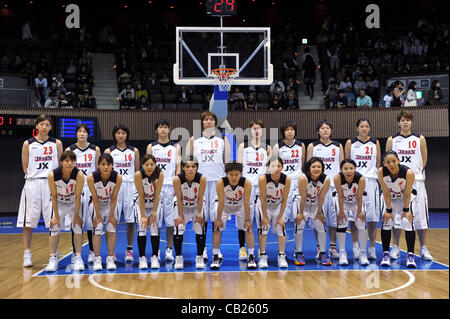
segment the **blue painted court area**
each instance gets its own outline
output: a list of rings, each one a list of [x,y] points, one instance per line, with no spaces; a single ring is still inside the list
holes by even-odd
[[[90,263],[83,273],[87,274],[98,273],[115,273],[119,274],[136,273],[148,273],[157,272],[161,273],[174,272],[210,272],[209,265],[211,261],[212,247],[212,237],[211,224],[208,225],[207,244],[209,260],[206,269],[198,271],[195,267],[196,246],[195,241],[195,234],[191,228],[191,224],[188,224],[184,237],[183,250],[184,270],[173,270],[174,262],[161,261],[161,269],[138,270],[138,256],[137,240],[134,244],[134,262],[124,263],[124,255],[126,247],[126,224],[120,223],[118,227],[118,235],[116,249],[118,261],[116,270],[112,271],[106,270],[106,257],[107,253],[106,242],[103,235],[102,242],[101,255],[103,259],[103,270],[99,272],[94,272]],[[303,244],[306,261],[306,266],[295,266],[293,258],[295,244],[292,223],[287,223],[287,239],[286,250],[289,267],[285,271],[349,270],[355,270],[376,269],[381,261],[382,249],[381,243],[376,243],[377,257],[369,266],[360,266],[357,260],[353,262],[351,235],[347,232],[346,248],[349,262],[349,266],[339,266],[337,260],[333,260],[333,266],[323,266],[314,258],[317,244],[314,235],[313,230],[307,227],[304,232]],[[233,272],[238,271],[247,271],[246,262],[238,261],[238,253],[239,249],[237,231],[233,217],[227,224],[227,228],[223,233],[221,249],[224,259],[219,271]],[[280,271],[277,265],[278,244],[276,234],[269,233],[267,241],[267,252],[269,259],[269,268],[262,270],[257,269],[256,271]],[[58,271],[54,273],[39,272],[38,276],[53,275],[67,275],[73,273],[70,263],[71,255],[60,258]],[[431,228],[448,228],[448,213],[432,213],[430,217]],[[435,262],[424,262],[416,255],[417,270],[448,270],[449,266]],[[15,218],[1,218],[0,233],[21,233],[21,229],[11,226],[5,226],[5,222],[12,222],[15,226]],[[408,269],[405,265],[406,252],[402,251],[399,260],[391,262],[391,269]],[[166,247],[165,230],[162,230],[161,235],[160,251],[163,260]],[[87,244],[82,248],[82,258],[86,263],[89,249]],[[146,255],[150,266],[151,245],[149,237],[147,243]],[[35,232],[47,232],[42,223]],[[258,249],[256,230],[255,228],[255,253]],[[404,234],[400,240],[404,241]],[[327,250],[329,244],[327,238]]]

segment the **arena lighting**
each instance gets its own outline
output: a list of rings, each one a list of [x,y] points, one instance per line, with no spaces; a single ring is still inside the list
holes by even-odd
[[[307,44],[308,42],[307,38],[303,38],[302,40],[302,44]]]

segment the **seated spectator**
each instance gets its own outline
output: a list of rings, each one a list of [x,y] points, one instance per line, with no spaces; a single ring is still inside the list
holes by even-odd
[[[67,98],[66,99],[66,94],[64,92],[60,92],[58,96],[58,104],[59,108],[66,108],[64,107],[68,106],[68,102],[69,102]]]
[[[332,108],[333,106],[333,102],[334,98],[338,95],[338,86],[336,82],[332,80],[328,83],[328,84],[327,88],[324,94],[324,100],[326,109],[327,108]]]
[[[274,94],[282,94],[285,90],[285,86],[283,82],[274,77],[274,81],[273,82],[270,86],[269,91],[271,96],[273,97]],[[276,90],[276,86],[280,87],[278,88],[280,89]]]
[[[369,63],[369,59],[365,53],[364,51],[361,51],[360,55],[358,56],[357,63],[359,65],[368,65]]]
[[[45,102],[44,107],[47,108],[58,108],[58,102],[56,92],[50,92],[46,101]]]
[[[78,107],[80,108],[84,108],[95,109],[96,105],[95,100],[89,93],[89,91],[85,91],[82,97],[78,103]]]
[[[126,98],[122,100],[121,99],[120,105],[120,109],[135,109],[136,107],[136,102],[134,98],[133,97],[131,92],[127,92],[126,94]]]
[[[420,102],[420,99],[416,97],[417,84],[415,81],[411,81],[408,85],[408,88],[405,103],[404,101],[404,105],[405,107],[412,106],[418,106]]]
[[[62,86],[60,85],[63,85],[64,81],[64,79],[61,72],[59,72],[55,75],[57,76],[52,77],[52,80],[56,82],[58,88]]]
[[[144,89],[141,83],[137,83],[136,88],[136,90],[134,96],[137,101],[139,100],[142,95],[144,95],[148,100],[148,94],[147,90]]]
[[[354,89],[355,93],[360,92],[361,89],[363,89],[365,90],[367,86],[367,84],[364,80],[362,75],[359,75],[357,79],[354,84]]]
[[[344,81],[340,83],[339,88],[340,90],[344,91],[344,93],[347,98],[348,105],[353,105],[354,97],[353,89],[351,79],[350,81],[350,76],[347,75]]]
[[[352,81],[355,82],[359,79],[359,77],[364,75],[364,72],[362,72],[360,67],[361,66],[357,65],[355,71],[352,72]]]
[[[56,97],[60,95],[59,94],[58,85],[56,81],[51,81],[51,85],[46,88],[45,93],[45,98],[48,99],[49,95],[53,93]]]
[[[34,79],[35,85],[35,93],[37,100],[40,104],[38,105],[40,106],[44,105],[45,101],[45,92],[48,85],[47,78],[45,78],[42,72],[39,72],[37,77]]]
[[[93,85],[94,81],[92,77],[88,71],[87,70],[86,66],[83,65],[80,69],[80,71],[77,77],[77,79],[78,83],[82,85],[85,83],[89,84],[91,86]]]
[[[297,91],[294,91],[290,85],[288,84],[286,85],[286,89],[285,91],[282,95],[285,100],[287,100],[288,96],[292,91],[297,98]]]
[[[405,63],[405,64],[402,69],[401,73],[411,73],[412,71],[411,65],[409,63]]]
[[[244,102],[244,109],[247,110],[257,110],[258,108],[258,104],[256,100],[256,96],[255,92],[250,92],[248,95],[247,99]]]
[[[437,80],[433,80],[430,90],[427,93],[427,98],[426,105],[438,105],[443,103],[444,99],[444,95],[442,90],[440,87],[440,82]]]
[[[299,109],[298,97],[297,99],[296,96],[293,91],[290,91],[288,94],[287,98],[285,101],[285,107],[288,109]]]
[[[180,103],[185,103],[190,104],[191,102],[191,92],[188,90],[187,90],[185,86],[181,86],[180,90],[177,93],[177,102]]]
[[[284,108],[283,100],[281,99],[279,94],[274,94],[272,98],[270,106],[270,110],[283,110]]]
[[[74,62],[74,60],[72,57],[69,61],[68,65],[66,69],[66,74],[76,74],[77,72],[77,68]]]
[[[371,96],[366,95],[366,93],[364,89],[360,89],[360,93],[356,100],[356,106],[359,107],[372,107],[372,99],[369,97]]]
[[[137,109],[148,110],[150,110],[150,106],[148,100],[145,95],[141,95],[138,101],[137,102]]]
[[[294,91],[296,95],[297,94],[298,88],[298,83],[291,77],[289,77],[286,83],[286,89],[288,85],[290,86],[293,91]]]
[[[230,102],[230,109],[233,110],[243,110],[244,108],[245,97],[243,93],[241,92],[240,91],[239,87],[235,87],[234,90],[234,91],[231,95],[229,100]]]
[[[348,107],[348,101],[344,91],[342,90],[338,90],[338,95],[336,96],[335,97],[332,102],[334,108],[339,108],[339,109]]]
[[[392,107],[401,107],[403,104],[403,102],[401,98],[402,94],[405,92],[402,82],[397,80],[392,85],[392,90],[393,88],[392,95],[392,101],[390,105]]]
[[[119,97],[122,102],[126,97],[128,93],[131,93],[132,98],[134,99],[135,97],[135,91],[133,87],[132,89],[132,86],[131,82],[127,82],[129,83],[126,83],[126,87],[119,93]]]
[[[390,86],[389,88],[388,86],[386,94],[383,98],[383,100],[381,106],[387,108],[391,106],[391,103],[393,99],[392,93],[393,95],[393,90]]]
[[[30,40],[34,40],[34,36],[32,35],[31,28],[31,21],[28,20],[22,27],[22,39]]]
[[[152,72],[151,77],[152,78],[147,79],[145,86],[147,90],[148,93],[160,93],[160,82],[157,78],[156,72]]]
[[[125,83],[131,82],[132,76],[127,70],[125,70],[121,73],[120,74],[118,78],[118,81],[120,85],[127,84]]]
[[[374,105],[378,105],[378,101],[379,101],[378,95],[379,83],[377,78],[372,76],[368,76],[366,79],[367,86],[366,89],[366,94],[371,97],[372,101]]]

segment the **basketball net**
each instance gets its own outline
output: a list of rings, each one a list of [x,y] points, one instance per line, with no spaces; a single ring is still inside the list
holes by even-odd
[[[238,70],[230,68],[217,68],[219,69],[215,69],[211,70],[212,75],[213,77],[216,81],[220,91],[225,91],[229,92],[230,88],[231,88],[232,80],[238,76]]]

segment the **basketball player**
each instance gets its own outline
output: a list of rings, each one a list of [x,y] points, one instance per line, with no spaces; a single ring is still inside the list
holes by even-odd
[[[87,181],[91,195],[91,201],[89,209],[93,227],[93,242],[95,257],[94,259],[93,270],[102,270],[102,259],[100,255],[101,241],[101,235],[103,231],[103,225],[106,224],[105,231],[105,235],[107,244],[108,254],[106,261],[106,266],[108,270],[112,270],[116,269],[114,254],[117,237],[117,226],[120,216],[118,208],[118,196],[122,182],[122,176],[113,169],[114,163],[113,158],[109,153],[104,153],[99,157],[98,164],[98,169],[87,177]]]
[[[381,186],[384,201],[382,204],[384,211],[382,219],[382,227],[381,234],[383,249],[383,257],[380,266],[389,267],[391,257],[389,251],[389,246],[391,238],[391,228],[396,229],[394,236],[404,228],[408,251],[406,259],[406,266],[410,268],[416,268],[416,264],[414,258],[414,252],[415,238],[414,225],[415,217],[411,211],[414,206],[415,197],[417,193],[413,188],[415,177],[414,172],[405,165],[401,165],[397,153],[392,150],[385,152],[383,159],[383,167],[379,168],[378,173],[378,180]]]
[[[132,250],[135,232],[136,218],[134,211],[134,204],[133,200],[135,191],[134,176],[135,172],[139,170],[140,160],[139,150],[135,147],[128,145],[129,135],[129,129],[124,125],[120,123],[114,126],[112,133],[115,144],[104,151],[113,157],[114,163],[114,169],[122,176],[123,184],[120,191],[118,200],[119,220],[122,213],[124,214],[124,218],[127,225],[127,248],[125,254],[125,262],[132,262],[134,259]]]
[[[367,195],[366,199],[368,202],[365,213],[367,223],[369,240],[368,259],[376,260],[376,252],[375,247],[377,223],[380,219],[380,195],[377,177],[377,170],[380,166],[381,156],[381,150],[379,140],[370,136],[371,124],[367,118],[360,118],[356,124],[356,130],[359,134],[354,138],[348,139],[345,145],[345,157],[353,160],[356,164],[356,170],[365,177],[366,184],[365,191]],[[355,216],[350,211],[349,218],[353,244],[353,259],[359,259],[360,249],[358,245],[358,230],[355,224]]]
[[[323,207],[330,185],[330,178],[325,173],[324,163],[317,157],[313,157],[306,162],[304,169],[304,174],[300,175],[298,181],[298,191],[294,197],[294,207],[296,214],[294,222],[295,252],[296,257],[294,261],[295,265],[306,265],[305,257],[302,252],[303,242],[303,233],[305,225],[309,221],[310,225],[315,231],[319,249],[319,254],[315,257],[320,259],[322,265],[329,266],[333,264],[325,252],[326,246],[326,235],[325,228],[326,218],[323,212]]]
[[[368,234],[366,226],[366,208],[367,204],[365,191],[366,183],[365,179],[362,174],[356,171],[356,163],[350,159],[344,159],[340,165],[341,172],[334,177],[334,183],[337,194],[334,198],[336,208],[337,222],[337,237],[340,257],[339,262],[340,265],[348,265],[347,254],[345,249],[346,233],[350,213],[354,216],[356,226],[358,230],[358,238],[360,242],[361,248],[359,259],[362,266],[367,266],[369,263],[367,256],[367,246]]]
[[[168,261],[174,261],[172,250],[173,243],[174,223],[173,200],[174,194],[172,182],[173,177],[180,173],[180,167],[181,149],[180,145],[174,143],[169,140],[169,136],[171,128],[169,122],[164,119],[160,119],[155,125],[155,130],[158,136],[158,140],[148,145],[146,153],[154,155],[158,166],[164,174],[164,184],[162,190],[162,194],[161,198],[163,203],[161,209],[166,228],[167,247],[165,253],[165,259]]]
[[[287,203],[288,197],[290,193],[291,181],[290,177],[283,173],[283,159],[274,157],[268,161],[268,173],[261,176],[258,179],[259,193],[256,206],[256,217],[258,229],[259,247],[260,255],[258,265],[261,268],[268,268],[268,257],[266,253],[266,244],[268,231],[271,227],[273,233],[276,233],[278,238],[278,268],[287,268],[288,264],[286,260],[285,245],[286,247],[286,232],[285,225],[287,217],[284,213]]]
[[[197,172],[198,168],[198,160],[191,156],[183,159],[181,163],[182,172],[173,178],[173,185],[175,194],[174,205],[175,228],[174,243],[176,255],[176,261],[173,269],[183,269],[184,263],[182,252],[182,248],[183,238],[187,223],[192,221],[192,227],[196,234],[197,251],[196,260],[196,269],[202,269],[206,267],[202,255],[204,250],[206,238],[205,233],[206,226],[205,221],[206,216],[204,194],[206,189],[207,181],[203,175]]]
[[[99,147],[93,144],[88,142],[90,132],[89,127],[85,124],[79,124],[76,129],[77,142],[69,146],[66,150],[74,152],[76,156],[76,161],[75,165],[84,175],[86,177],[97,169],[97,163],[101,153]],[[88,237],[89,248],[88,263],[93,263],[95,255],[93,251],[92,236],[92,221],[89,212],[90,191],[86,179],[82,194],[82,208],[83,223],[86,229]]]
[[[400,128],[400,132],[393,136],[389,137],[386,143],[386,150],[394,150],[398,154],[401,164],[406,166],[412,170],[415,175],[415,182],[413,186],[417,193],[412,212],[414,216],[414,228],[417,232],[421,246],[420,255],[426,261],[434,260],[426,246],[426,232],[429,227],[428,206],[428,200],[425,185],[425,169],[427,162],[427,146],[425,136],[412,132],[413,118],[413,114],[408,111],[402,111],[397,114],[397,123]],[[391,253],[391,259],[398,259],[400,251],[399,252],[398,244],[400,237],[400,231],[394,228],[393,233],[393,247]]]
[[[216,215],[214,219],[213,250],[213,259],[209,268],[216,270],[220,267],[219,251],[221,242],[222,232],[226,227],[228,216],[234,214],[238,222],[238,228],[245,231],[246,242],[248,249],[249,256],[247,265],[248,269],[256,269],[257,266],[254,255],[254,236],[252,230],[252,222],[250,218],[250,210],[251,182],[242,176],[242,163],[232,162],[225,165],[226,176],[218,180],[216,190],[217,198],[215,202]]]
[[[332,195],[335,191],[334,182],[334,176],[339,173],[339,164],[344,158],[344,151],[342,145],[337,141],[331,140],[331,138],[333,127],[331,123],[325,120],[319,122],[316,127],[316,131],[319,136],[319,139],[309,144],[307,151],[307,160],[309,160],[312,156],[321,158],[325,166],[325,174],[330,177],[330,187],[325,198],[324,211],[328,225],[330,243],[329,254],[332,259],[339,259],[339,254],[336,248],[336,230],[337,224],[336,215],[336,211]]]
[[[238,162],[243,163],[243,177],[247,178],[252,184],[252,192],[250,200],[250,218],[253,222],[255,210],[255,201],[256,197],[259,192],[258,185],[258,177],[265,174],[267,161],[271,154],[271,149],[270,145],[264,145],[265,143],[261,140],[263,136],[262,130],[264,126],[262,120],[251,120],[248,127],[251,129],[251,140],[240,144],[238,148]],[[239,254],[239,260],[246,260],[248,256],[245,247],[245,231],[242,230],[238,230],[240,247]]]
[[[135,208],[139,221],[138,237],[139,261],[139,269],[147,269],[148,267],[145,252],[147,236],[147,229],[150,228],[151,241],[152,245],[151,268],[156,269],[160,268],[158,255],[160,240],[160,229],[162,221],[162,202],[160,196],[164,181],[164,175],[161,170],[157,165],[157,161],[153,155],[147,154],[142,157],[142,168],[134,174],[134,180],[138,198],[135,201]]]
[[[224,175],[224,163],[228,161],[230,153],[230,146],[228,140],[223,138],[221,134],[217,132],[215,128],[217,124],[217,116],[212,112],[206,111],[201,114],[201,125],[202,131],[201,136],[194,136],[190,138],[187,156],[192,155],[197,158],[199,163],[198,172],[205,176],[207,180],[207,183],[204,197],[206,201],[206,224],[209,220],[213,221],[215,213],[214,205],[216,196],[216,184]],[[208,259],[206,246],[203,255],[204,259]],[[221,258],[223,255],[219,254]]]
[[[48,185],[51,193],[52,215],[50,226],[49,240],[50,254],[49,262],[46,268],[46,272],[53,272],[57,270],[58,262],[56,254],[59,241],[59,235],[66,216],[69,216],[69,220],[73,221],[72,228],[74,235],[75,256],[74,263],[74,271],[81,271],[85,269],[81,256],[82,240],[82,229],[83,219],[81,205],[81,201],[82,193],[85,181],[84,175],[75,165],[77,157],[72,151],[64,151],[60,157],[60,162],[61,166],[55,169],[49,174],[48,181]]]
[[[22,148],[22,167],[25,174],[25,184],[21,194],[17,223],[17,227],[23,228],[23,240],[24,248],[23,267],[32,267],[31,243],[32,235],[32,230],[37,227],[42,212],[44,219],[46,228],[50,228],[51,212],[50,191],[48,185],[48,177],[51,171],[59,166],[58,159],[63,150],[61,141],[49,136],[52,126],[52,122],[51,118],[45,115],[41,115],[35,119],[35,127],[38,132],[37,136],[29,139],[24,142]]]

